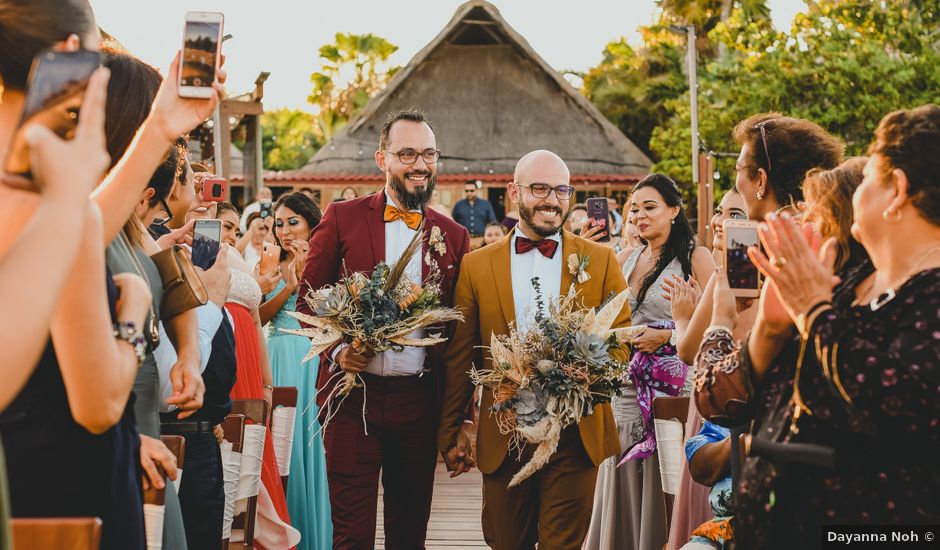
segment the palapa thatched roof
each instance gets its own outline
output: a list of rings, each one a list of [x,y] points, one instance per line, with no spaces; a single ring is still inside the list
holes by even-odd
[[[555,70],[547,64],[504,19],[494,5],[482,0],[471,0],[460,6],[447,26],[391,79],[386,88],[368,103],[362,112],[320,149],[302,171],[325,175],[373,174],[377,171],[373,157],[382,123],[389,112],[415,107],[429,114],[443,157],[439,168],[442,173],[511,174],[518,159],[533,149],[549,149],[560,155],[568,164],[572,174],[646,174],[652,161]]]

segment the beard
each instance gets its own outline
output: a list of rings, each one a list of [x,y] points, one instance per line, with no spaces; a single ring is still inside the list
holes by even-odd
[[[561,208],[557,206],[551,206],[545,205],[529,208],[520,201],[518,208],[521,220],[535,233],[541,237],[546,238],[558,233],[565,224],[571,212],[572,211],[563,212]],[[534,216],[537,211],[555,212],[559,214],[559,222],[557,226],[538,225],[534,223]]]
[[[404,207],[409,210],[424,210],[430,200],[436,185],[436,177],[431,172],[426,170],[422,171],[413,170],[415,171],[406,172],[403,177],[399,177],[393,174],[389,174],[389,180],[392,188]],[[427,183],[421,188],[417,188],[414,193],[409,191],[406,184],[405,179],[409,174],[423,174],[427,176]]]

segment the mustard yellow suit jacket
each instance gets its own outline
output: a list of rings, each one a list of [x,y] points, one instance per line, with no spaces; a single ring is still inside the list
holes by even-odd
[[[453,337],[448,344],[445,359],[443,404],[438,432],[438,448],[443,453],[455,444],[458,432],[463,421],[474,389],[468,375],[472,366],[491,368],[489,355],[484,348],[489,346],[492,334],[509,334],[509,324],[516,319],[510,265],[512,235],[495,243],[468,254],[463,259],[454,296],[454,304],[464,315],[465,321],[457,324]],[[621,292],[627,285],[612,248],[589,241],[564,230],[562,237],[562,270],[561,295],[567,295],[573,280],[567,264],[570,255],[590,256],[589,280],[574,287],[585,307],[596,308],[611,294]],[[610,405],[596,406],[593,414],[582,419],[579,429],[584,448],[595,466],[620,452],[618,436]],[[500,467],[508,451],[509,436],[501,434],[489,411],[494,402],[491,391],[484,389],[477,438],[477,464],[483,474],[491,474]],[[623,327],[630,325],[630,307],[625,305],[614,326]],[[628,352],[625,347],[613,352],[618,359],[627,360]]]

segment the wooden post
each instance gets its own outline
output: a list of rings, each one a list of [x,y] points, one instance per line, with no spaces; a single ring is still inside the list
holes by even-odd
[[[714,189],[712,184],[713,164],[713,158],[710,154],[700,153],[698,157],[698,192],[697,196],[698,200],[698,236],[702,244],[710,249],[712,248],[712,229],[710,223],[711,216],[714,205]]]

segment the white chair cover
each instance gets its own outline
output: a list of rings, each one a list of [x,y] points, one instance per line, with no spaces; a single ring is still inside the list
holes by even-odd
[[[163,544],[164,518],[165,510],[165,506],[152,504],[144,504],[143,509],[145,524],[147,550],[162,550]]]
[[[235,513],[235,503],[241,465],[241,453],[232,451],[232,442],[224,441],[220,444],[221,452],[224,486],[225,501],[224,505],[222,529],[222,539],[228,539],[231,537],[232,525]]]
[[[296,415],[296,407],[279,406],[274,409],[271,425],[272,439],[278,469],[281,476],[287,476],[290,472],[290,466],[292,451],[292,445]]]
[[[654,419],[654,426],[663,492],[670,494],[676,494],[681,476],[681,469],[683,449],[683,428],[682,423],[674,420],[666,420]]]
[[[178,495],[181,483],[181,478],[183,473],[183,469],[178,467],[177,472],[177,477],[173,482],[177,493]]]
[[[266,431],[266,427],[256,424],[251,424],[245,426],[238,486],[236,494],[236,502],[258,495],[261,479],[263,453]]]

